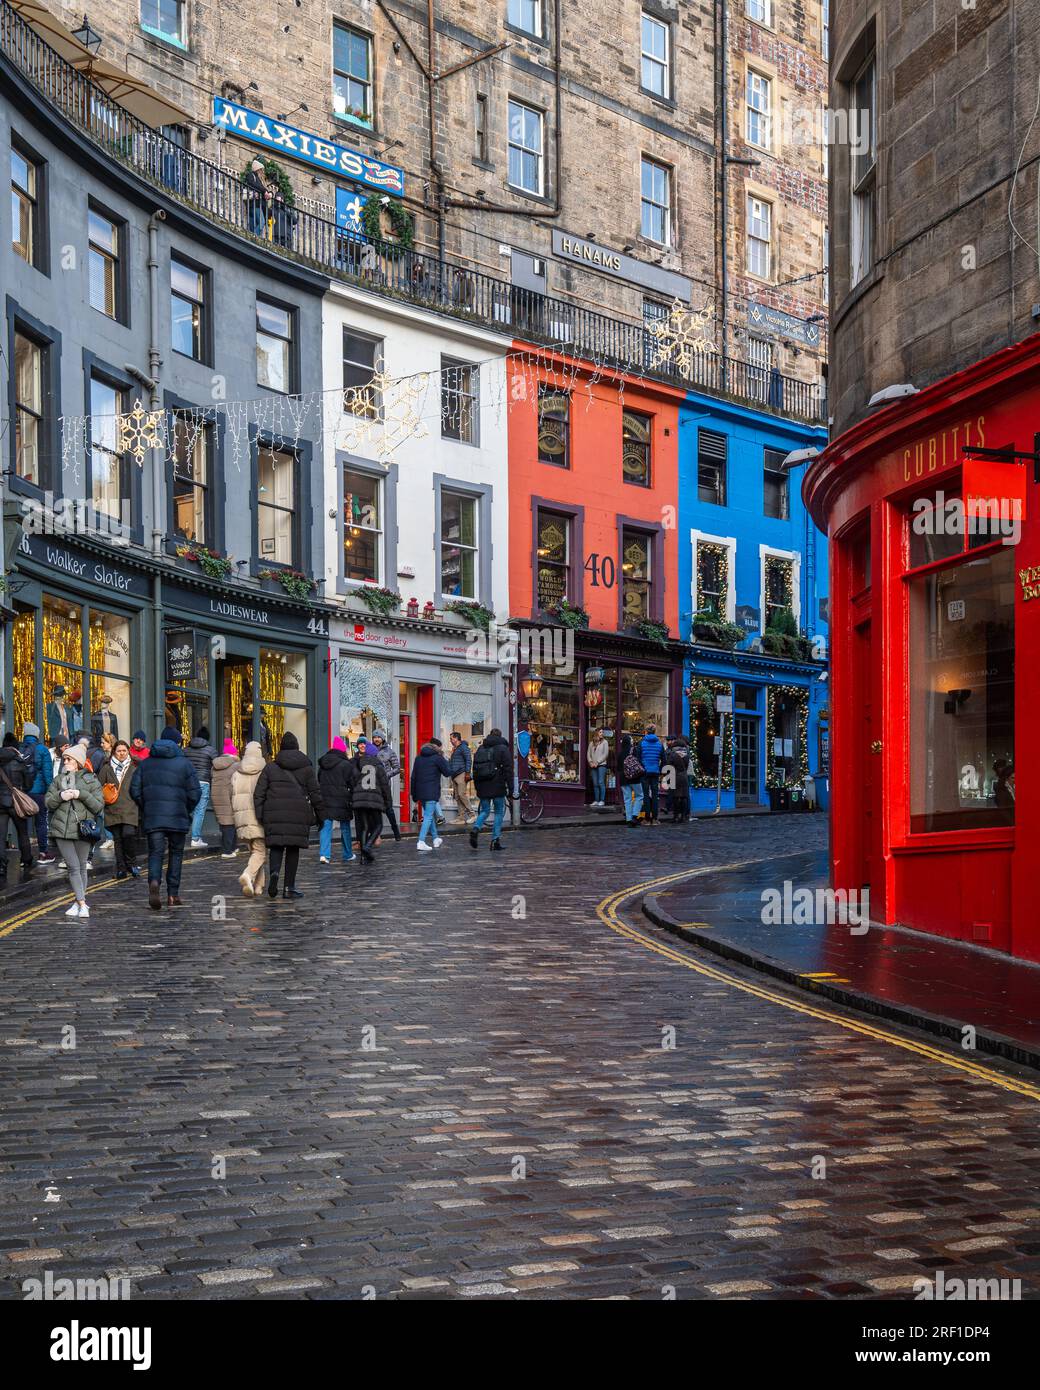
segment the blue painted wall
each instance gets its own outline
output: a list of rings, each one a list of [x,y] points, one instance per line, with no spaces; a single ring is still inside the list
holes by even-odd
[[[764,515],[764,450],[773,449],[785,454],[793,450],[826,445],[826,431],[692,392],[680,409],[679,446],[678,566],[680,638],[692,639],[694,552],[691,531],[735,541],[735,554],[730,573],[737,608],[745,605],[759,610],[759,632],[765,620],[761,610],[761,544],[799,556],[800,627],[805,635],[829,639],[825,603],[828,591],[827,542],[807,515],[800,493],[806,464],[789,469],[788,516],[785,520]],[[688,662],[684,687],[705,676],[759,686],[759,801],[766,802],[765,687],[776,682],[809,689],[808,748],[810,771],[818,772],[819,714],[829,706],[829,685],[819,680],[820,669],[748,651],[753,632],[732,654],[698,647],[695,657]],[[727,436],[727,501],[723,506],[698,500],[698,430],[703,428]],[[714,804],[715,792],[707,788],[692,791],[694,809]],[[683,728],[689,730],[689,702],[684,696]],[[733,790],[723,792],[723,806],[734,806]]]

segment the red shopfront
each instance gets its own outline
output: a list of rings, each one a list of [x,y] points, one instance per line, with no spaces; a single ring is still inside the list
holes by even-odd
[[[863,420],[830,445],[807,473],[803,493],[813,517],[829,536],[831,573],[832,691],[831,868],[834,888],[869,889],[871,917],[1040,961],[1040,856],[1034,847],[1040,820],[1040,690],[1040,581],[1040,494],[1032,462],[1013,458],[1014,453],[1033,455],[1040,444],[1040,336],[1032,337]]]

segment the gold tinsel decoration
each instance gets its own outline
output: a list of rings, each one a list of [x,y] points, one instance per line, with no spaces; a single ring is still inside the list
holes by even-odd
[[[26,722],[40,723],[36,716],[35,653],[35,612],[30,611],[20,613],[12,625],[12,687],[14,732],[20,740],[23,736],[23,729]]]

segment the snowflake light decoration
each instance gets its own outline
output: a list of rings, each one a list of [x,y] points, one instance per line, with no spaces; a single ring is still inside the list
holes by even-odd
[[[706,331],[713,316],[713,306],[709,304],[695,312],[676,298],[673,302],[667,317],[649,323],[646,329],[651,339],[651,367],[670,366],[685,378],[693,375],[695,353],[715,352],[714,344]]]
[[[425,438],[429,434],[416,406],[425,399],[429,385],[429,373],[423,373],[397,380],[382,371],[375,373],[365,385],[343,389],[343,408],[358,424],[349,429],[345,445],[349,451],[358,451],[375,439],[380,462],[391,462],[396,449],[408,440]]]
[[[146,411],[138,397],[130,413],[121,413],[116,417],[118,437],[117,452],[132,454],[136,462],[141,465],[147,450],[163,447],[164,415],[162,411]]]

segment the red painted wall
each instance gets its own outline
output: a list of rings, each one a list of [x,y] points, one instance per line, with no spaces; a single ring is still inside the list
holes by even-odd
[[[517,343],[524,356],[510,358],[509,477],[510,523],[509,570],[511,616],[529,619],[534,615],[533,496],[584,507],[580,591],[571,598],[589,610],[592,629],[618,630],[619,586],[593,585],[591,572],[584,569],[585,560],[594,555],[619,560],[618,514],[663,527],[663,616],[673,637],[678,635],[677,553],[678,413],[683,393],[614,374],[595,380],[594,370]],[[565,469],[538,461],[537,400],[539,382],[570,391],[570,467]],[[625,407],[653,416],[651,486],[644,487],[622,481],[622,414]]]

